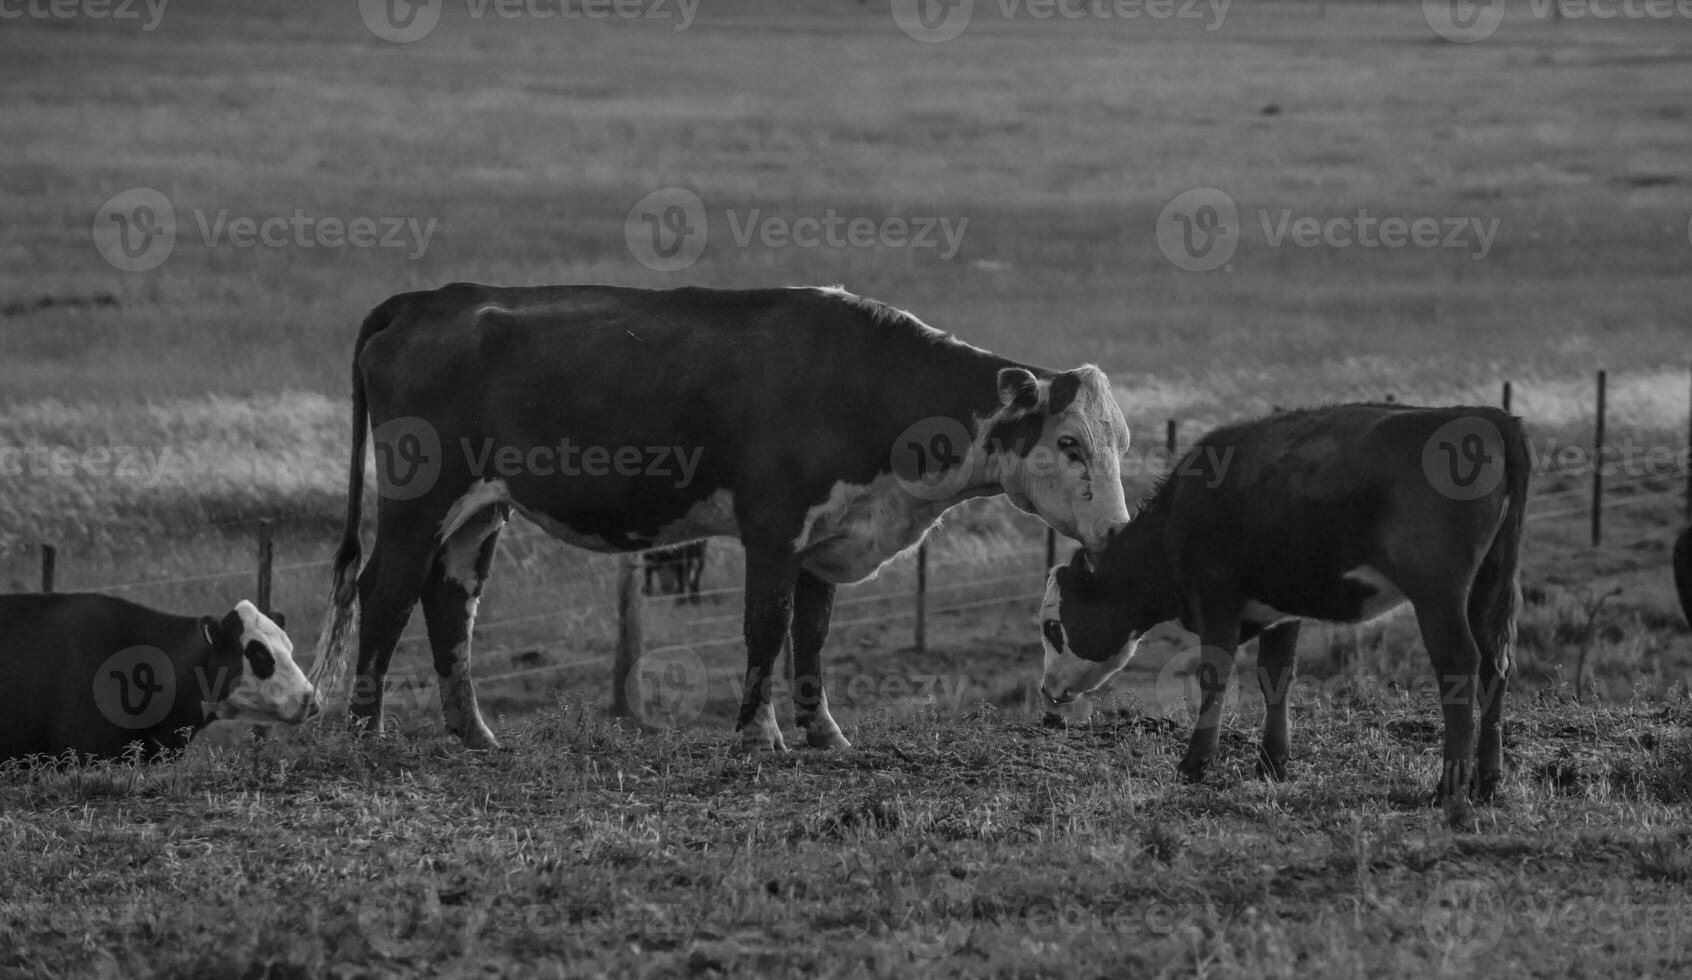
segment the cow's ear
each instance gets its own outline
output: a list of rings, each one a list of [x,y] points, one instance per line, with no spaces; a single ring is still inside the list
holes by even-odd
[[[1032,411],[1039,407],[1041,398],[1041,391],[1038,379],[1027,369],[1019,367],[1006,367],[998,372],[997,381],[1000,400],[1003,407],[1021,411]]]

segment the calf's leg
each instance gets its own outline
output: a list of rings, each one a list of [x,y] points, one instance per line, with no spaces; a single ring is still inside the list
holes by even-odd
[[[1257,671],[1260,688],[1265,704],[1265,725],[1257,765],[1259,776],[1272,781],[1286,780],[1286,764],[1290,754],[1290,726],[1288,714],[1288,704],[1296,668],[1296,652],[1300,623],[1296,619],[1267,628],[1258,638]]]
[[[1444,742],[1441,773],[1437,790],[1449,823],[1453,828],[1466,829],[1474,824],[1469,795],[1475,776],[1476,733],[1475,722],[1480,653],[1463,610],[1462,600],[1454,598],[1437,598],[1415,604],[1419,626],[1437,678],[1444,721]]]
[[[1239,634],[1239,621],[1236,613],[1206,616],[1200,627],[1201,644],[1198,667],[1201,698],[1199,716],[1186,753],[1177,768],[1188,782],[1200,782],[1217,749],[1222,708],[1232,672]]]

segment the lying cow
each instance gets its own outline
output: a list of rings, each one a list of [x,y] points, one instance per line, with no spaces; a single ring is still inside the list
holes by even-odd
[[[148,757],[185,746],[184,730],[197,731],[215,719],[298,724],[319,710],[313,688],[292,659],[292,644],[280,626],[245,599],[221,619],[168,615],[119,598],[95,594],[17,594],[0,596],[0,666],[8,680],[0,693],[0,760],[72,752],[79,757],[119,757],[137,741]]]
[[[1041,616],[1045,658],[1042,692],[1060,706],[1098,688],[1129,661],[1141,636],[1157,624],[1177,619],[1201,639],[1199,720],[1179,769],[1190,781],[1199,781],[1217,749],[1220,708],[1238,644],[1257,635],[1259,681],[1267,706],[1259,771],[1283,779],[1289,744],[1286,696],[1293,676],[1299,620],[1361,622],[1410,602],[1439,681],[1446,727],[1439,792],[1453,825],[1468,824],[1471,781],[1482,799],[1491,798],[1502,772],[1501,721],[1519,594],[1516,580],[1529,470],[1519,419],[1491,408],[1426,408],[1378,404],[1336,406],[1293,412],[1216,430],[1200,440],[1096,559],[1083,553],[1051,572]],[[1477,773],[1475,711],[1481,712]]]

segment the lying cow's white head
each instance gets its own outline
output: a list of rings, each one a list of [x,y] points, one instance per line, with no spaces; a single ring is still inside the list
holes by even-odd
[[[1014,507],[1037,516],[1093,553],[1102,550],[1109,535],[1129,520],[1121,473],[1121,460],[1129,448],[1129,429],[1104,373],[1092,365],[1041,380],[1023,367],[1004,368],[998,375],[1000,408],[986,423],[981,447],[999,484]]]
[[[208,693],[208,719],[299,724],[317,713],[320,708],[313,686],[292,659],[293,645],[279,624],[259,611],[250,601],[243,600],[220,620],[205,616],[201,621],[202,633],[210,651],[208,676],[216,687]]]

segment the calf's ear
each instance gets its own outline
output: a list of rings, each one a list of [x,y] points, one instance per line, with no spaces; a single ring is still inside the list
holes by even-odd
[[[280,629],[286,630],[286,614],[280,611],[273,611],[268,614],[268,618]]]

